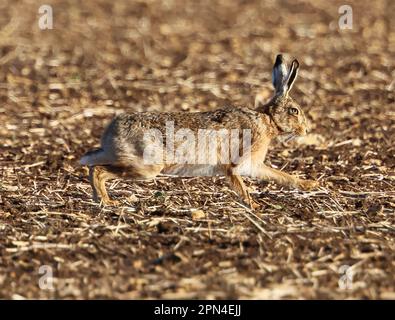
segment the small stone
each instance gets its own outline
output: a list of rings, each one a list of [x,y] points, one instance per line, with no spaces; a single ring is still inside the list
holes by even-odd
[[[134,203],[132,202],[137,202],[138,200],[138,198],[133,194],[128,197],[128,201]]]
[[[206,216],[205,212],[202,210],[196,210],[192,212],[192,220],[197,220],[204,219]]]

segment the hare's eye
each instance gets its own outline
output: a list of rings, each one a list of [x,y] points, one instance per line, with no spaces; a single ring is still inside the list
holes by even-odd
[[[289,114],[292,115],[297,115],[299,114],[299,110],[297,108],[293,107],[292,107],[290,108],[289,109]]]

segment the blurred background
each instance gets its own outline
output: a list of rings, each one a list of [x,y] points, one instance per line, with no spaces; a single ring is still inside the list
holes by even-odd
[[[394,151],[395,1],[346,1],[352,9],[352,29],[341,29],[339,25],[341,1],[274,0],[262,1],[100,0],[92,1],[60,0],[56,1],[2,0],[0,4],[0,237],[0,297],[115,298],[342,298],[347,297],[394,298],[394,244],[393,240],[395,169]],[[211,181],[194,179],[187,187],[177,181],[118,183],[114,195],[135,194],[140,199],[133,214],[126,214],[122,209],[102,211],[90,203],[90,190],[85,171],[76,164],[81,154],[98,144],[102,130],[114,114],[125,111],[160,110],[202,111],[232,105],[253,106],[256,93],[271,98],[271,69],[275,55],[280,52],[299,59],[302,68],[291,95],[301,104],[311,123],[312,134],[286,145],[275,142],[267,160],[273,166],[321,180],[326,191],[303,203],[296,195],[284,193],[274,185],[249,183],[262,205],[261,214],[273,238],[267,239],[240,213],[243,209],[234,205],[235,197],[219,179],[217,190]],[[55,278],[55,290],[41,290],[38,286],[38,268],[44,264],[52,265]],[[351,290],[339,290],[339,266],[356,264],[355,284]],[[44,4],[53,8],[53,29],[39,29],[40,7]],[[205,210],[207,220],[200,223],[192,221],[187,213],[190,207]],[[203,191],[191,198],[192,190]]]

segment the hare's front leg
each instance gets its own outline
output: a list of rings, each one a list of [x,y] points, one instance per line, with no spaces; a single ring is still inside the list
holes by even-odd
[[[106,205],[117,205],[118,201],[110,199],[106,190],[105,183],[108,179],[115,178],[118,176],[116,174],[112,173],[105,168],[107,167],[101,166],[90,166],[89,169],[89,178],[93,191],[93,199],[95,202],[99,202],[99,195],[102,203]]]
[[[263,164],[257,167],[253,175],[253,176],[259,179],[266,180],[273,180],[278,183],[285,186],[289,186],[299,188],[303,190],[310,190],[318,187],[319,185],[318,181],[310,180],[304,180],[292,175],[286,173],[279,170],[273,169]]]
[[[242,198],[245,203],[249,205],[252,209],[259,207],[259,204],[255,203],[252,199],[245,185],[241,176],[235,173],[233,169],[231,168],[226,168],[226,176],[230,185],[231,188]]]

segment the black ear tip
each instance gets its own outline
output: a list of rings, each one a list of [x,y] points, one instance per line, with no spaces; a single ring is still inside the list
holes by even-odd
[[[283,63],[283,56],[282,54],[278,54],[276,57],[275,64],[275,66],[277,66]]]
[[[294,63],[296,68],[298,68],[300,64],[299,63],[297,59],[294,59],[292,63]]]

